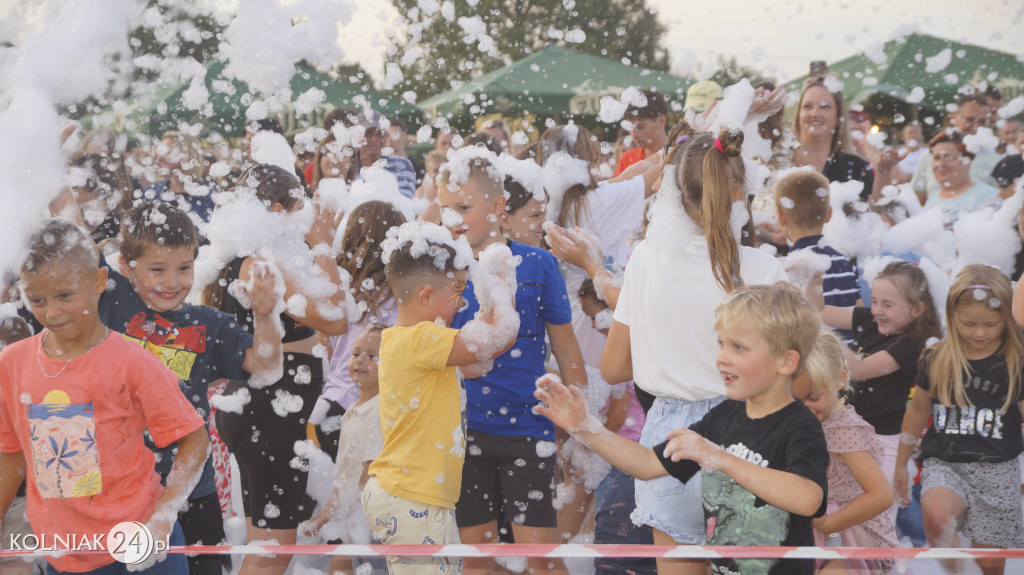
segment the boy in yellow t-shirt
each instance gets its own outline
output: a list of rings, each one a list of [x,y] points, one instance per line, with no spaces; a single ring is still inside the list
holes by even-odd
[[[448,544],[460,542],[453,512],[461,491],[461,478],[465,452],[462,390],[456,366],[468,377],[479,377],[491,369],[492,359],[508,350],[514,342],[520,323],[514,305],[516,260],[502,243],[482,253],[477,263],[466,240],[454,241],[447,229],[426,222],[411,222],[391,231],[383,245],[386,278],[399,305],[396,326],[383,331],[379,359],[380,418],[384,444],[380,454],[369,468],[369,479],[363,491],[363,507],[375,537],[385,544]],[[461,562],[446,558],[389,556],[388,564],[391,575],[418,573],[461,573]],[[464,303],[462,297],[471,265],[482,307],[476,318],[459,330],[447,327]]]

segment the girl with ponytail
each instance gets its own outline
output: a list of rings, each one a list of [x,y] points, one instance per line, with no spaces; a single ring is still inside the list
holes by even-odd
[[[738,130],[724,130],[717,134],[692,132],[684,122],[671,131],[658,195],[652,207],[646,238],[633,249],[601,363],[601,373],[610,385],[632,379],[637,386],[655,396],[639,443],[650,448],[665,440],[668,431],[693,424],[724,399],[725,387],[714,362],[717,352],[714,311],[728,292],[744,284],[768,284],[787,279],[780,263],[766,253],[739,244],[740,233],[749,213],[743,200],[745,176],[742,152],[743,134]],[[637,481],[635,522],[653,526],[656,545],[703,544],[705,531],[700,478],[682,484],[670,476],[648,481]],[[703,572],[704,562],[658,559],[658,573]]]

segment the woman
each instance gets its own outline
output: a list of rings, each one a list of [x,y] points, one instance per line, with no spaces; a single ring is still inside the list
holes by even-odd
[[[979,208],[987,199],[997,195],[998,191],[986,184],[976,181],[971,177],[970,170],[974,154],[967,150],[963,142],[963,136],[957,131],[949,130],[941,132],[932,139],[928,145],[931,156],[931,166],[934,176],[941,186],[941,191],[937,194],[929,197],[924,206],[926,210],[941,209],[949,215],[951,225],[956,222],[961,212],[969,212]]]
[[[211,194],[217,191],[204,179],[204,152],[198,139],[190,135],[172,131],[164,134],[156,150],[157,175],[164,178],[145,189],[142,194],[144,199],[173,202],[184,211],[196,214],[204,221],[208,221],[214,206]]]
[[[351,184],[357,177],[357,166],[354,148],[350,145],[339,142],[332,130],[320,143],[314,158],[312,179],[309,187],[313,191],[319,188],[320,181],[326,178],[342,178],[347,184]]]

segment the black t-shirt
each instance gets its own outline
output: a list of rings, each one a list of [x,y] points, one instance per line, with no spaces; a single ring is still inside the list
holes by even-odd
[[[853,313],[853,324],[854,341],[851,348],[861,356],[866,357],[885,350],[896,362],[900,369],[889,374],[864,381],[852,381],[850,388],[851,394],[849,400],[859,415],[874,427],[877,435],[896,435],[900,432],[909,394],[916,377],[919,359],[925,343],[913,336],[886,335],[880,334],[869,307],[855,307]]]
[[[689,428],[736,456],[761,466],[784,471],[809,479],[821,486],[823,493],[821,504],[814,517],[825,514],[827,500],[827,468],[829,460],[826,441],[820,423],[801,402],[793,401],[778,411],[760,419],[751,419],[747,416],[744,402],[727,400],[714,408],[700,421]],[[764,546],[813,546],[812,518],[800,516],[774,507],[744,488],[722,472],[702,470],[702,483],[705,520],[709,545]],[[722,559],[713,561],[712,572],[716,574],[749,573],[765,573],[772,575],[813,573],[814,563],[810,560],[776,560]],[[669,474],[684,482],[701,470],[697,463],[689,460],[674,462],[663,456],[667,441],[653,448],[656,454]]]
[[[921,445],[921,459],[933,457],[952,463],[979,462],[1004,462],[1016,458],[1024,449],[1021,431],[1022,418],[1018,402],[1024,399],[1024,393],[1020,389],[1009,410],[1000,413],[1008,392],[1009,378],[1004,354],[997,353],[983,359],[968,361],[970,371],[965,375],[964,382],[971,407],[947,407],[940,404],[933,393],[931,397],[933,422],[928,428]],[[931,385],[927,372],[930,354],[925,354],[916,384],[930,393]]]
[[[856,180],[864,183],[864,187],[860,194],[860,199],[866,202],[872,191],[874,180],[874,172],[870,164],[859,156],[842,152],[838,152],[828,157],[822,171],[823,175],[831,182],[837,182],[841,183]]]

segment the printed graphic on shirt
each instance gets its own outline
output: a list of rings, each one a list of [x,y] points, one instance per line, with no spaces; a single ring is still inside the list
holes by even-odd
[[[63,498],[92,496],[102,492],[102,481],[96,435],[93,403],[71,404],[68,394],[60,390],[52,390],[45,395],[42,403],[28,405],[28,414],[31,436],[33,468],[37,487],[43,498]]]
[[[948,407],[938,404],[933,404],[933,424],[938,434],[955,435],[976,435],[987,438],[998,439],[1003,439],[1002,411],[986,408],[979,409],[975,407],[961,408],[956,406]]]
[[[702,471],[703,501],[706,525],[706,534],[708,545],[777,546],[785,541],[788,531],[789,513],[766,503],[758,506],[754,495],[725,474],[715,471]],[[745,575],[765,575],[777,561],[773,560],[725,559],[713,561],[712,572],[717,575],[731,575],[741,573]]]
[[[152,353],[174,372],[178,379],[188,381],[198,354],[204,353],[206,344],[206,325],[182,326],[156,315],[154,319],[147,319],[145,312],[140,311],[132,317],[124,334],[125,338],[140,345]]]

